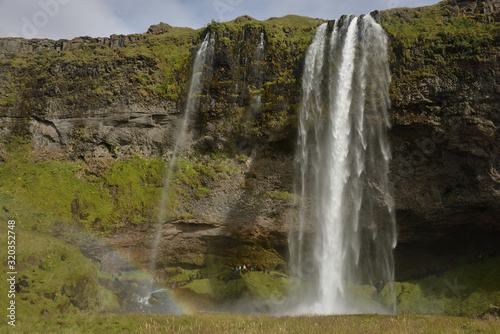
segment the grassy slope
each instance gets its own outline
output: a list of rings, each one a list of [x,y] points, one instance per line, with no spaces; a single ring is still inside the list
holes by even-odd
[[[393,36],[402,42],[405,47],[410,48],[416,43],[423,42],[430,42],[430,47],[436,47],[440,42],[445,42],[447,37],[454,35],[461,39],[463,43],[467,43],[468,39],[481,38],[494,38],[498,33],[500,29],[500,24],[493,22],[487,22],[487,17],[483,14],[479,13],[479,7],[475,12],[470,15],[466,15],[463,11],[458,11],[454,9],[453,1],[443,1],[435,5],[413,8],[398,8],[386,10],[381,12],[381,24],[390,36]],[[469,54],[478,51],[474,48],[467,50],[467,45],[463,44],[463,51]],[[455,57],[464,56],[459,52],[453,52]],[[447,45],[440,45],[435,50],[441,49]],[[458,48],[454,50],[450,49],[447,51],[460,51]],[[441,55],[444,52],[438,52],[437,56]]]
[[[226,300],[229,298],[248,297],[255,298],[265,298],[272,295],[281,298],[286,294],[288,287],[288,280],[286,276],[282,275],[275,276],[277,272],[273,272],[272,275],[259,271],[235,275],[231,270],[225,275],[234,278],[226,281],[213,277],[193,281],[183,287],[183,289],[188,289],[198,294],[205,294],[217,301]]]
[[[103,303],[102,297],[107,300],[106,290],[98,286],[97,277],[97,270],[90,260],[86,259],[77,248],[71,246],[59,240],[25,229],[22,221],[16,221],[16,226],[14,230],[16,238],[16,283],[19,284],[15,299],[18,317],[39,316],[45,309],[51,314],[74,313],[84,310],[92,312],[100,310]],[[2,290],[6,292],[0,295],[0,305],[8,305],[9,301],[7,294],[8,289],[5,278],[2,282]],[[2,255],[2,277],[7,277],[6,256]],[[2,237],[7,235],[7,223],[1,223],[0,228]],[[6,249],[2,254],[6,254]]]
[[[495,307],[500,306],[500,283],[498,279],[500,275],[500,258],[494,258],[468,265],[460,266],[444,272],[438,276],[434,275],[418,280],[395,283],[395,291],[397,299],[396,313],[428,314],[455,316],[479,317],[499,313]],[[270,275],[259,272],[234,276],[231,271],[222,276],[202,274],[203,279],[190,282],[188,276],[183,279],[180,275],[176,277],[176,283],[185,284],[180,290],[188,290],[215,302],[223,302],[239,296],[255,298],[273,296],[279,299],[286,295],[289,283],[287,275]],[[352,285],[352,289],[363,301],[364,305],[381,303],[390,306],[391,302],[390,298],[391,294],[389,284],[378,294],[375,289],[369,286],[358,286]]]

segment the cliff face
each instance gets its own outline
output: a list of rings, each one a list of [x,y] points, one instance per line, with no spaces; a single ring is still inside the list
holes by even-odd
[[[436,258],[438,262],[453,261],[453,256],[467,262],[481,254],[498,252],[495,241],[499,231],[499,139],[499,72],[498,53],[499,41],[497,37],[499,3],[495,1],[447,1],[434,6],[417,9],[397,9],[382,13],[382,21],[393,41],[391,68],[393,79],[391,90],[393,109],[393,126],[390,134],[393,153],[390,175],[393,183],[399,230],[399,249],[404,253],[408,249],[421,248],[421,256],[416,256],[414,266],[421,271],[433,269],[428,258]],[[424,28],[426,16],[437,22],[433,28]],[[460,25],[465,25],[464,31],[460,33]],[[398,39],[398,33],[403,33],[404,38]],[[398,29],[397,20],[402,24]]]
[[[49,41],[0,40],[0,161],[8,161],[8,138],[27,134],[34,144],[39,160],[53,159],[56,151],[59,160],[82,161],[98,177],[106,174],[104,166],[136,154],[167,159],[172,152],[182,114],[193,54],[207,30],[215,35],[215,53],[200,95],[200,106],[193,118],[184,152],[190,162],[213,168],[215,174],[200,181],[209,196],[185,196],[180,215],[170,217],[163,230],[159,263],[169,266],[195,267],[223,260],[230,264],[244,259],[268,267],[282,266],[286,257],[288,225],[296,218],[297,210],[293,200],[293,163],[296,140],[296,114],[300,102],[302,67],[305,53],[316,27],[323,21],[291,16],[260,22],[244,16],[228,23],[213,22],[203,31],[174,28],[164,25],[154,26],[144,35],[53,42]],[[426,258],[431,255],[439,261],[453,261],[460,250],[461,261],[471,260],[479,252],[498,251],[495,239],[500,233],[500,134],[498,61],[499,1],[445,1],[437,5],[415,9],[396,9],[374,14],[390,36],[392,120],[390,135],[393,159],[390,167],[399,233],[397,253],[401,275],[409,274],[405,265],[409,258],[419,274],[434,265]],[[139,209],[138,214],[146,224],[124,224],[106,237],[109,244],[121,249],[137,262],[147,266],[155,220]],[[73,212],[73,220],[85,223],[85,200],[74,197],[67,209]],[[222,165],[212,166],[217,154],[231,157]],[[115,201],[117,190],[108,184],[106,190]],[[261,42],[264,46],[264,54],[258,54]],[[204,168],[195,171],[203,176]]]

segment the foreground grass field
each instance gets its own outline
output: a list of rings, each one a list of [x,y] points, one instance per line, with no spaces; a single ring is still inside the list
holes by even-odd
[[[36,317],[20,319],[16,328],[2,324],[0,328],[0,333],[154,333],[500,333],[500,319],[493,317],[486,319],[475,319],[454,317],[411,315],[387,316],[375,315],[337,316],[285,317],[251,316],[220,314],[205,314],[174,316],[153,316],[131,314],[127,315],[72,315]]]

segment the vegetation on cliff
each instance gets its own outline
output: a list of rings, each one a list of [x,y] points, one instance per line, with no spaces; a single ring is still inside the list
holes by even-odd
[[[186,83],[189,77],[191,48],[196,47],[198,34],[192,29],[171,27],[161,34],[148,34],[128,36],[128,42],[125,47],[102,45],[98,39],[84,38],[80,46],[66,51],[61,51],[48,48],[36,52],[18,53],[7,53],[4,58],[0,58],[0,72],[4,74],[0,79],[0,115],[12,114],[28,116],[50,114],[50,109],[57,109],[68,115],[93,113],[94,109],[109,105],[116,108],[124,104],[167,100],[175,105],[184,99]]]
[[[25,228],[48,232],[55,223],[75,224],[94,232],[105,234],[154,222],[157,216],[167,163],[165,157],[126,156],[119,159],[83,158],[66,154],[33,152],[33,144],[15,136],[30,133],[30,116],[40,119],[120,112],[126,104],[162,105],[166,113],[177,114],[183,107],[193,54],[205,34],[210,32],[216,36],[214,62],[200,95],[200,106],[193,125],[197,131],[193,152],[177,161],[168,197],[169,213],[167,220],[188,221],[195,218],[193,206],[212,195],[217,181],[233,178],[238,168],[246,174],[239,188],[246,191],[241,203],[251,197],[280,204],[283,212],[293,201],[290,177],[284,171],[267,183],[258,183],[255,170],[269,172],[269,165],[257,170],[258,162],[247,157],[255,147],[271,151],[272,159],[276,160],[276,152],[291,153],[295,144],[296,115],[300,101],[302,67],[304,55],[317,26],[325,20],[289,16],[258,21],[246,16],[230,22],[212,22],[199,31],[165,25],[153,27],[148,34],[128,36],[126,43],[118,47],[102,44],[98,39],[83,38],[80,46],[64,51],[52,49],[25,53],[7,53],[0,61],[0,118],[13,120],[0,144],[0,199],[3,211],[23,222]],[[418,8],[401,8],[380,12],[380,19],[391,40],[391,53],[393,121],[399,123],[438,121],[453,115],[468,116],[475,113],[474,100],[468,110],[441,98],[455,90],[435,91],[432,100],[415,93],[464,83],[471,87],[480,80],[477,75],[496,66],[500,29],[498,12],[489,12],[482,1],[445,1],[434,6]],[[44,304],[51,313],[91,309],[90,304],[107,305],[103,310],[116,309],[116,296],[96,284],[96,269],[76,251],[54,241],[54,248],[47,248],[36,233],[26,232],[26,238],[34,241],[24,249],[35,255],[20,254],[20,260],[42,286],[26,293],[26,300]],[[232,277],[230,266],[243,261],[284,270],[284,251],[277,252],[276,242],[258,240],[233,247],[222,257],[206,257],[178,252],[171,257],[190,266],[203,266],[204,279],[192,282],[185,277],[191,271],[181,268],[171,278],[172,268],[161,268],[169,278],[185,283],[183,290],[220,301],[235,296],[262,296],[286,289],[286,276],[248,276],[241,279]],[[490,313],[488,304],[499,305],[498,284],[485,278],[500,267],[497,260],[421,280],[396,284],[400,311],[475,316]],[[68,266],[73,269],[59,277],[78,286],[82,278],[76,272],[84,272],[88,279],[80,305],[72,301],[73,297],[56,289],[63,283],[50,280]],[[84,141],[93,135],[80,126],[73,131],[73,142]],[[373,302],[379,302],[381,297],[370,286],[359,288]],[[256,47],[263,32],[265,42],[263,59],[257,58]],[[465,329],[490,326],[468,320],[459,320]],[[455,276],[459,286],[467,286],[456,296],[445,281],[455,286]],[[106,143],[112,156],[120,148],[118,142]],[[47,325],[40,321],[31,329],[46,332]],[[280,220],[277,208],[265,222]],[[85,321],[77,317],[57,320],[69,326],[70,320]],[[149,321],[144,325],[156,331],[157,322]],[[439,318],[446,324],[459,321]],[[62,151],[72,149],[59,143]],[[157,321],[172,325],[166,318]],[[236,160],[225,158],[236,154]],[[212,267],[223,268],[214,273]],[[284,170],[291,166],[277,166]],[[257,100],[261,107],[254,108]]]
[[[25,221],[27,225],[47,232],[54,222],[71,223],[83,226],[89,230],[107,232],[126,226],[155,222],[161,195],[164,185],[164,174],[168,166],[166,162],[160,159],[147,160],[137,156],[121,161],[105,160],[89,165],[79,161],[40,160],[29,141],[16,137],[9,142],[6,162],[0,166],[0,196],[3,206]],[[207,162],[200,157],[187,160],[177,160],[168,195],[168,213],[167,220],[190,217],[192,202],[210,195],[210,185],[219,178],[224,178],[230,175],[232,168],[223,158],[214,158]]]
[[[431,6],[414,8],[399,8],[382,11],[380,15],[381,24],[387,32],[391,40],[391,71],[392,75],[391,96],[394,111],[393,122],[406,123],[431,120],[438,121],[458,115],[462,117],[467,115],[467,108],[458,109],[451,105],[444,105],[438,95],[431,100],[413,94],[415,90],[426,90],[426,86],[438,81],[442,83],[441,86],[454,86],[457,82],[464,83],[472,82],[480,70],[494,63],[500,50],[500,14],[489,5],[487,1],[465,1],[447,0]],[[446,94],[446,92],[431,92],[432,95]]]
[[[186,28],[176,28],[165,25],[153,26],[148,34],[125,36],[122,45],[103,44],[100,39],[83,38],[80,45],[64,51],[56,49],[56,45],[35,52],[7,53],[0,61],[0,116],[23,116],[25,121],[15,125],[28,134],[28,116],[40,117],[90,115],[103,108],[118,111],[125,105],[148,103],[163,106],[169,112],[182,109],[186,94],[193,54],[204,35],[211,30],[216,36],[216,52],[213,66],[202,93],[202,107],[196,123],[208,136],[225,141],[226,148],[234,148],[234,143],[228,143],[225,137],[243,133],[254,138],[266,136],[266,129],[271,129],[275,133],[290,131],[291,122],[300,94],[301,65],[305,51],[316,28],[323,20],[292,16],[273,18],[261,22],[245,16],[226,23],[213,22],[206,27],[197,31]],[[249,116],[252,100],[257,94],[262,94],[262,109],[256,120]],[[265,35],[265,59],[255,59],[255,47],[262,31]]]
[[[305,52],[318,25],[325,21],[290,15],[280,18],[271,18],[261,22],[247,16],[240,17],[230,22],[223,23],[213,22],[207,26],[207,31],[215,32],[216,46],[211,74],[207,76],[201,98],[201,107],[196,119],[196,126],[211,142],[208,148],[214,150],[223,149],[237,151],[261,141],[289,138],[295,134],[295,117],[300,100],[302,67]],[[261,33],[263,40],[263,53],[259,59],[257,47],[261,40]]]

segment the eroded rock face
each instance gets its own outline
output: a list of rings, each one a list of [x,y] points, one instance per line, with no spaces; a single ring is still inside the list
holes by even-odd
[[[399,233],[397,252],[406,256],[406,261],[399,257],[399,267],[404,267],[412,252],[416,265],[415,275],[435,271],[436,266],[430,271],[429,259],[435,258],[443,264],[459,258],[463,261],[471,261],[484,253],[498,254],[500,250],[495,240],[500,236],[500,187],[498,173],[500,166],[500,131],[500,94],[499,65],[497,59],[499,45],[495,42],[494,47],[475,50],[483,56],[473,58],[468,55],[469,50],[462,50],[459,55],[444,52],[441,56],[429,54],[423,42],[412,46],[413,59],[404,65],[400,61],[405,57],[394,52],[392,64],[393,80],[393,99],[392,128],[390,132],[392,150],[391,179],[393,183]],[[476,16],[479,10],[492,8],[494,16],[499,14],[495,4],[478,1],[461,1],[454,8],[456,15],[475,16],[477,20],[485,18]],[[403,68],[417,71],[424,63],[429,64],[429,71],[407,86],[401,82],[409,82],[407,74],[402,74]],[[441,57],[450,61],[432,61]]]
[[[37,39],[29,40],[21,38],[0,38],[0,59],[5,58],[7,54],[18,53],[24,54],[26,53],[36,51],[58,51],[79,50],[84,49],[91,44],[96,44],[100,46],[117,47],[124,47],[128,44],[132,43],[141,38],[141,35],[118,36],[114,35],[110,37],[95,38],[87,37],[80,37],[69,40],[60,40],[56,41],[48,39]],[[167,30],[160,25],[149,28],[152,34],[155,32],[161,33]]]
[[[399,234],[397,257],[403,269],[410,258],[421,264],[425,272],[425,257],[441,255],[448,262],[459,252],[466,258],[486,249],[497,252],[495,237],[500,235],[500,85],[497,43],[479,60],[453,58],[434,65],[431,75],[407,78],[404,73],[415,71],[419,68],[419,44],[412,47],[413,62],[403,61],[399,41],[392,35],[392,128],[390,132],[392,159],[390,170]],[[295,131],[293,120],[299,99],[303,55],[296,51],[297,45],[287,46],[291,53],[280,53],[278,60],[263,65],[265,73],[260,77],[250,70],[252,53],[235,54],[226,42],[244,37],[224,33],[219,36],[219,51],[215,54],[212,76],[207,80],[201,101],[201,112],[193,120],[187,149],[216,151],[229,148],[250,155],[248,162],[236,164],[230,179],[217,181],[212,188],[211,196],[192,202],[192,217],[163,223],[158,261],[160,266],[196,267],[208,264],[219,257],[226,257],[228,262],[250,257],[252,252],[244,249],[256,247],[286,259],[288,231],[297,216],[297,208],[291,199],[276,198],[265,193],[279,191],[293,193]],[[142,99],[134,94],[137,83],[119,81],[116,100],[73,113],[58,104],[58,86],[49,91],[35,87],[26,98],[36,102],[37,95],[54,94],[51,98],[43,100],[42,112],[31,112],[30,104],[0,108],[0,136],[6,138],[20,129],[27,129],[37,149],[62,152],[64,156],[83,160],[119,159],[136,152],[148,157],[168,157],[173,147],[181,119],[182,104],[177,101]],[[125,228],[107,237],[109,245],[121,250],[136,263],[148,266],[155,224],[147,226]],[[251,112],[244,118],[231,118],[234,110],[248,108],[250,99],[260,90],[269,95],[266,106],[268,114],[278,115],[275,128],[266,123],[252,133],[243,123],[251,119]],[[65,64],[56,64],[53,68],[77,79],[105,75],[112,63],[91,69]],[[498,14],[499,1],[493,0],[480,7],[478,1],[456,1],[456,15],[483,10]],[[22,40],[0,40],[0,53],[16,50],[39,51]],[[127,59],[129,67],[147,73],[153,59]],[[8,89],[7,75],[15,75],[17,70],[0,66],[0,89]],[[242,45],[249,51],[260,39],[260,29],[254,29]],[[63,51],[81,40],[58,46],[52,42],[37,42],[41,46]],[[128,40],[111,38],[98,43],[126,45]],[[150,34],[159,34],[170,29],[167,24],[151,28]],[[6,150],[0,144],[0,161]],[[254,260],[265,263],[265,255]],[[276,82],[266,86],[263,82]]]
[[[112,248],[121,249],[132,262],[147,267],[153,254],[153,247],[158,227],[161,229],[157,261],[159,276],[163,267],[172,267],[197,268],[220,262],[228,265],[249,264],[270,268],[284,265],[283,257],[287,252],[287,237],[289,226],[297,217],[297,209],[291,198],[276,198],[265,193],[269,189],[289,189],[293,187],[290,181],[293,169],[288,167],[293,164],[290,156],[282,153],[266,154],[254,151],[255,155],[246,162],[233,163],[230,177],[215,181],[211,188],[211,195],[200,200],[193,201],[193,217],[175,219],[156,225],[122,229],[119,233],[107,237],[107,242]]]
[[[158,106],[147,106],[133,105],[124,107],[118,112],[104,110],[99,113],[82,117],[59,117],[55,115],[47,115],[42,118],[32,117],[30,124],[30,132],[36,149],[41,150],[45,148],[64,152],[73,158],[119,158],[137,153],[146,156],[156,156],[168,153],[169,148],[173,147],[178,131],[180,120],[178,113],[170,113]]]
[[[403,212],[419,215],[421,220],[433,225],[458,223],[469,224],[495,231],[499,228],[497,215],[500,202],[498,171],[500,167],[499,147],[500,103],[498,92],[500,88],[500,82],[496,74],[500,69],[497,62],[485,63],[465,63],[460,65],[464,72],[475,73],[466,80],[449,80],[439,77],[434,80],[423,80],[411,94],[405,95],[402,105],[411,113],[420,113],[423,105],[440,105],[443,118],[436,121],[422,115],[421,121],[404,124],[395,124],[391,131],[391,139],[393,154],[391,169],[391,176],[394,186],[397,208]],[[404,230],[404,219],[400,219],[400,227]]]

